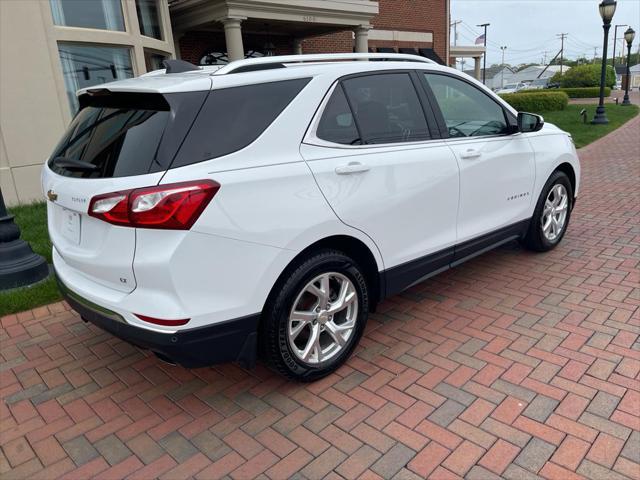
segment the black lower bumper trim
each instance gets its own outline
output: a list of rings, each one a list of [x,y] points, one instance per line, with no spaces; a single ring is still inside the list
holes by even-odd
[[[256,361],[257,349],[257,331],[260,314],[251,315],[219,323],[209,326],[185,330],[170,334],[159,333],[134,326],[117,319],[118,315],[101,308],[94,308],[92,303],[83,299],[68,288],[56,274],[56,279],[63,297],[82,318],[121,339],[141,348],[150,350],[165,359],[188,368],[194,368],[233,361],[237,361],[246,367],[253,367]]]

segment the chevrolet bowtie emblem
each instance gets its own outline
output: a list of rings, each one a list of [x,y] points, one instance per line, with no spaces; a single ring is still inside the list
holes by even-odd
[[[50,189],[50,190],[47,191],[47,196],[50,201],[54,202],[57,200],[58,196],[54,191]]]

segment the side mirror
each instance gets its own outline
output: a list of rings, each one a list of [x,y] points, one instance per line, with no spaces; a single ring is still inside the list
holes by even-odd
[[[518,129],[521,133],[535,132],[541,130],[544,124],[544,120],[542,116],[535,114],[523,112],[519,112],[517,117]]]

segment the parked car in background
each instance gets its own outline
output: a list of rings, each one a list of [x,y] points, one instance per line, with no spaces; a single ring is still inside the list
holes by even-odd
[[[519,91],[525,88],[525,84],[521,82],[519,83],[507,84],[502,88],[498,89],[496,93],[501,94],[517,93]]]
[[[311,382],[336,370],[352,353],[377,302],[506,242],[519,239],[528,249],[542,252],[555,248],[564,236],[579,187],[580,165],[571,137],[536,114],[519,113],[475,79],[421,57],[395,54],[341,54],[270,57],[236,61],[222,67],[198,67],[179,60],[166,61],[167,69],[79,91],[80,110],[43,168],[42,184],[46,197],[55,273],[66,301],[87,321],[168,361],[193,368],[231,360],[253,365],[259,352],[273,369],[290,378]]]
[[[544,89],[548,88],[549,82],[549,78],[540,78],[532,81],[527,87],[528,90],[537,90]]]

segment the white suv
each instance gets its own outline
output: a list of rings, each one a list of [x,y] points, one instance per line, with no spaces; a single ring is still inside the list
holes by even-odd
[[[413,55],[344,54],[274,57],[237,61],[218,69],[169,60],[164,70],[78,92],[81,108],[44,168],[42,183],[48,199],[48,218],[55,270],[66,299],[84,319],[168,361],[192,367],[234,360],[251,367],[259,352],[272,367],[288,377],[308,381],[331,373],[347,359],[363,333],[368,315],[379,301],[502,243],[517,239],[530,248],[541,252],[555,247],[564,235],[579,186],[580,165],[570,136],[535,115],[519,113],[478,82],[462,73]]]

